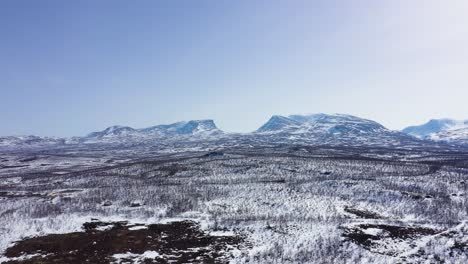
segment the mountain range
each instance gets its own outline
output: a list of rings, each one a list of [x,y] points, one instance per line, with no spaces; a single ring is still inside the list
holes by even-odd
[[[115,142],[124,140],[128,141],[147,140],[161,140],[165,139],[168,140],[172,138],[201,139],[223,134],[223,132],[217,128],[213,120],[193,120],[189,121],[184,121],[166,125],[158,125],[140,129],[136,129],[126,126],[112,126],[98,132],[93,132],[84,137],[80,138],[79,141],[83,143],[106,142]]]
[[[185,121],[164,125],[157,125],[145,128],[136,129],[128,126],[112,126],[100,131],[90,133],[84,137],[64,138],[38,137],[34,136],[14,136],[0,137],[0,147],[19,147],[85,144],[143,143],[152,144],[171,142],[198,141],[219,141],[228,142],[271,143],[278,144],[282,143],[322,145],[367,145],[390,146],[405,146],[410,147],[416,145],[427,144],[431,142],[441,142],[457,144],[468,144],[468,121],[459,121],[451,119],[445,119],[431,120],[427,123],[419,126],[411,126],[399,131],[389,130],[382,125],[374,121],[346,114],[321,114],[307,115],[292,115],[286,116],[274,115],[268,121],[255,131],[250,133],[225,133],[217,127],[213,120],[197,120]]]

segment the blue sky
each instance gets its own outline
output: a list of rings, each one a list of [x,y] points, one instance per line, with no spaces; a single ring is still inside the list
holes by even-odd
[[[357,1],[228,1],[218,0],[204,1],[66,1],[0,0],[0,121],[0,135],[32,134],[55,136],[70,136],[81,135],[113,125],[128,125],[136,128],[191,119],[213,119],[224,131],[245,132],[259,128],[272,114],[319,113],[347,113],[375,120],[392,129],[400,129],[408,125],[423,123],[431,118],[448,117],[468,120],[468,26],[468,2],[463,0],[443,1],[429,0]]]

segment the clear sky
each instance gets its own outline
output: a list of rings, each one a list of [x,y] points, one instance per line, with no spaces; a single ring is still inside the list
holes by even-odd
[[[222,130],[233,132],[245,132],[255,130],[273,114],[319,113],[347,113],[375,120],[392,129],[400,129],[408,125],[423,123],[431,118],[449,117],[468,120],[468,0],[457,0],[319,1],[303,0],[257,1],[205,0],[193,1],[171,0],[125,1],[1,0],[0,8],[0,135],[32,134],[55,136],[83,135],[113,125],[128,125],[136,128],[191,119],[213,119]]]

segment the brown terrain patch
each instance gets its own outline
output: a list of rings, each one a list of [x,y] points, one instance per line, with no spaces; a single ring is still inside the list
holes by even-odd
[[[20,257],[26,255],[38,254],[42,255],[20,260],[11,260],[4,263],[9,264],[38,264],[60,263],[75,264],[87,263],[100,264],[115,262],[113,255],[125,253],[141,254],[147,251],[157,251],[160,256],[154,259],[144,259],[143,263],[228,263],[226,253],[230,248],[239,246],[243,239],[237,236],[211,236],[203,232],[197,223],[190,221],[173,222],[166,224],[155,224],[147,225],[145,229],[133,229],[130,228],[144,225],[129,225],[125,222],[101,222],[93,221],[83,225],[84,231],[65,234],[55,234],[39,237],[34,237],[20,241],[6,250],[5,256],[9,258]],[[121,259],[121,263],[132,263],[131,259]]]
[[[383,217],[376,213],[370,211],[358,209],[346,206],[345,205],[344,211],[351,214],[355,215],[358,217],[368,219],[382,219]]]
[[[401,240],[421,237],[424,236],[437,234],[439,232],[433,229],[420,227],[409,227],[388,225],[378,224],[363,224],[353,227],[345,228],[344,237],[355,243],[369,250],[376,246],[378,241],[385,238],[397,239],[401,239]],[[382,235],[374,235],[365,233],[366,230],[371,228],[383,230],[384,234]]]

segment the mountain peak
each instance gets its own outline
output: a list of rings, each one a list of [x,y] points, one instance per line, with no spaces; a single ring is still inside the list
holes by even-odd
[[[181,127],[177,130],[179,134],[190,134],[208,132],[216,131],[220,131],[216,126],[213,120],[209,119],[205,120],[192,120],[187,122]]]
[[[256,132],[269,132],[276,131],[284,129],[288,127],[292,127],[301,125],[301,123],[295,120],[291,119],[290,118],[278,115],[273,115],[266,123],[259,128]]]
[[[454,142],[463,143],[468,143],[468,120],[464,120],[464,121],[446,118],[440,119],[431,119],[426,123],[421,125],[415,126],[410,126],[402,130],[402,132],[423,139],[428,139],[438,141]]]
[[[442,118],[444,119],[431,119],[427,122],[425,124],[407,127],[401,131],[405,133],[419,138],[424,138],[434,133],[438,133],[446,130],[450,130],[451,127],[455,127],[458,123],[459,124],[463,123],[463,121],[459,121],[452,119],[446,118]]]
[[[122,136],[127,135],[136,131],[135,129],[127,126],[114,125],[116,126],[111,126],[101,131],[89,133],[86,137],[93,138],[100,138],[112,136]]]

